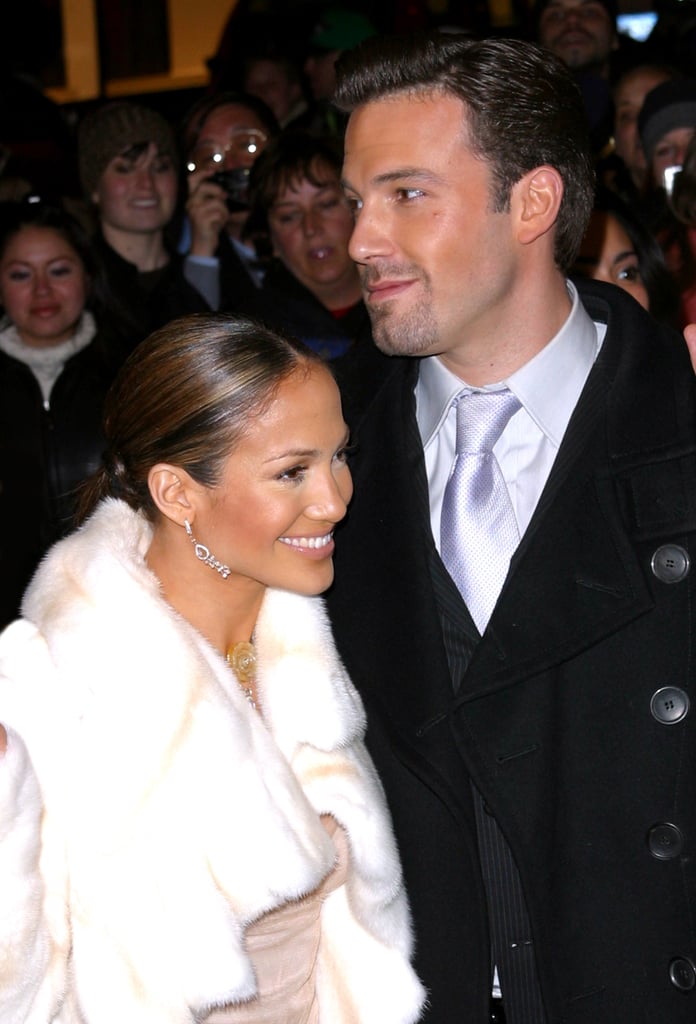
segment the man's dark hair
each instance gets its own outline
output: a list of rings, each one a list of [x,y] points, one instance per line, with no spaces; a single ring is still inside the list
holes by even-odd
[[[535,44],[512,39],[495,38],[476,40],[457,34],[435,32],[408,36],[371,38],[338,59],[335,104],[347,113],[366,103],[401,93],[454,95],[465,103],[467,138],[473,152],[490,166],[493,182],[492,204],[495,212],[508,211],[512,187],[529,171],[544,164],[554,167],[563,179],[564,193],[556,224],[555,259],[562,271],[573,265],[593,204],[594,172],[582,96],[571,74],[557,57]]]

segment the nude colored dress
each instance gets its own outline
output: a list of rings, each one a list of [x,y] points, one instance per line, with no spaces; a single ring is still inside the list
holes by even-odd
[[[315,891],[303,898],[283,905],[265,915],[251,925],[245,933],[245,944],[254,967],[259,994],[250,1001],[216,1010],[206,1018],[206,1024],[319,1024],[319,1009],[315,992],[316,963],[321,931],[321,904],[326,896],[346,881],[349,854],[347,838],[344,831],[331,816],[323,815],[322,822],[333,839],[337,852],[337,861],[332,871]]]

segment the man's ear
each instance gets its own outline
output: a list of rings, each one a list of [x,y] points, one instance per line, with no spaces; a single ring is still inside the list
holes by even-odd
[[[177,525],[183,526],[186,519],[193,524],[198,501],[202,489],[185,470],[167,463],[158,463],[151,468],[148,474],[148,487],[153,501],[162,514]]]
[[[511,198],[512,207],[517,217],[517,239],[522,244],[530,244],[551,230],[555,225],[563,196],[564,190],[562,177],[556,169],[546,164],[527,173],[513,187]]]

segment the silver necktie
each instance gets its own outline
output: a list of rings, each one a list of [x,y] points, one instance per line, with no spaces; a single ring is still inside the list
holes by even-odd
[[[463,392],[455,399],[457,423],[456,458],[453,471],[445,489],[441,517],[441,554],[443,561],[464,599],[478,629],[483,634],[507,574],[511,557],[519,541],[519,530],[501,470],[492,450],[512,415],[520,408],[520,402],[506,389],[492,392]]]

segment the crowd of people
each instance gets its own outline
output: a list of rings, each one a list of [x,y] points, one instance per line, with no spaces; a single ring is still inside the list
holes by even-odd
[[[693,1021],[696,1010],[696,740],[692,659],[696,520],[696,382],[679,332],[696,320],[696,93],[686,31],[678,49],[620,35],[613,0],[539,0],[523,30],[479,35],[449,22],[415,34],[386,34],[361,11],[326,7],[299,49],[266,31],[221,42],[208,87],[176,124],[145,102],[94,103],[75,130],[77,194],[47,195],[9,160],[0,174],[0,526],[0,1019],[15,1024],[417,1024],[634,1024],[639,1020]]]

